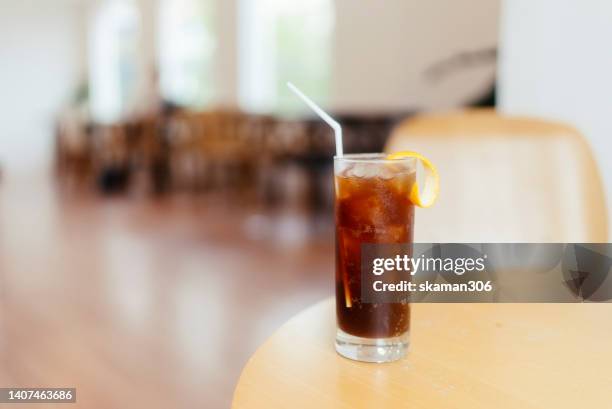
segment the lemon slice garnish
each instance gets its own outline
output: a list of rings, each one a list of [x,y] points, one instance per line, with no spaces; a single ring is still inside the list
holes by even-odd
[[[439,194],[439,175],[434,165],[425,157],[417,152],[409,151],[400,151],[387,156],[386,159],[390,160],[408,158],[417,158],[421,163],[425,171],[425,186],[421,192],[417,181],[413,184],[409,197],[412,203],[417,206],[423,208],[428,208],[434,204]]]

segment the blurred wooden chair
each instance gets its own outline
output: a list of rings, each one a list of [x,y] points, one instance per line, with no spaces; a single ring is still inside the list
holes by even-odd
[[[199,144],[198,148],[205,161],[206,168],[201,178],[206,178],[207,184],[218,190],[225,190],[230,191],[244,185],[244,174],[243,169],[248,168],[247,164],[250,154],[248,147],[241,138],[240,132],[241,124],[245,115],[237,111],[221,110],[217,110],[198,114],[202,131],[198,137]]]
[[[168,164],[172,186],[179,189],[195,190],[198,184],[199,175],[203,160],[200,154],[199,145],[199,137],[202,132],[199,119],[193,113],[186,111],[177,111],[167,121],[165,142],[167,146]]]
[[[131,136],[130,150],[130,164],[134,171],[144,177],[140,182],[144,185],[145,192],[158,193],[162,193],[168,189],[170,177],[167,140],[163,136],[163,123],[158,116],[146,116],[138,119],[131,124]]]
[[[416,242],[608,242],[606,205],[600,176],[588,144],[579,132],[567,125],[535,119],[502,116],[491,110],[475,110],[444,114],[420,115],[406,120],[394,130],[386,146],[386,152],[409,150],[420,152],[431,159],[440,172],[441,186],[438,202],[431,209],[417,210],[415,233]]]
[[[59,177],[71,184],[82,185],[90,179],[92,172],[92,155],[91,142],[87,130],[86,116],[79,109],[67,109],[59,116],[55,138],[55,159],[56,169]]]
[[[98,188],[105,193],[113,193],[125,191],[128,187],[131,174],[129,145],[125,127],[121,124],[116,124],[112,125],[99,125],[95,127],[93,135],[93,160],[94,172],[97,178]]]

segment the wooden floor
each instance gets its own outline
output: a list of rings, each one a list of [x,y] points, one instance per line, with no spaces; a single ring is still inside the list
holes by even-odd
[[[48,177],[11,178],[6,175],[0,184],[0,387],[77,387],[77,408],[228,408],[241,369],[259,344],[281,324],[302,308],[332,294],[333,248],[331,230],[325,222],[313,231],[311,221],[299,212],[265,214],[221,198],[190,197],[156,200],[144,198],[103,198],[92,195],[60,194]]]

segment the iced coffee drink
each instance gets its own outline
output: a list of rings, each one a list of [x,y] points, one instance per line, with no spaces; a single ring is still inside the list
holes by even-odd
[[[410,199],[411,190],[415,182],[416,167],[414,158],[387,160],[383,154],[363,154],[359,155],[348,155],[335,159],[335,187],[336,201],[335,210],[336,232],[336,301],[338,332],[336,346],[339,353],[350,358],[365,361],[383,362],[397,359],[403,356],[407,347],[410,324],[410,303],[364,303],[361,299],[361,259],[362,243],[391,244],[411,244],[413,240],[414,206]]]

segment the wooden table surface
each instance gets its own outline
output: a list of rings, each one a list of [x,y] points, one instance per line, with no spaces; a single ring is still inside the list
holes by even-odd
[[[386,364],[372,364],[349,361],[334,352],[335,312],[333,299],[328,299],[309,308],[291,319],[260,347],[244,368],[234,394],[233,407],[237,409],[272,408],[484,408],[610,408],[612,403],[612,304],[417,304],[413,306],[411,345],[407,358],[397,362]]]

